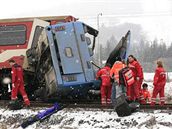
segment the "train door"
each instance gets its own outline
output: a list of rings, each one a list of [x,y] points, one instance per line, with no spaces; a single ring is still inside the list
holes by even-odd
[[[106,62],[106,63],[111,65],[112,67],[115,62],[116,60],[116,57],[121,57],[122,60],[126,61],[128,55],[130,44],[130,37],[131,33],[130,30],[126,33],[125,37],[124,35],[114,49],[110,54]]]
[[[94,29],[90,27],[89,27],[85,24],[77,22],[74,22],[74,29],[76,30],[75,34],[76,32],[76,37],[78,49],[82,65],[84,74],[87,82],[89,82],[95,80],[95,78],[93,68],[90,62],[92,60],[93,52],[92,48],[90,47],[91,43],[91,39],[90,38],[92,35],[87,32],[91,30],[94,31]]]
[[[30,36],[27,48],[26,51],[27,49],[26,55],[27,53],[27,58],[25,55],[24,65],[23,63],[23,68],[29,70],[29,71],[33,71],[34,70],[32,66],[33,65],[29,65],[28,62],[32,63],[33,59],[33,54],[30,54],[34,51],[39,39],[40,35],[45,27],[49,25],[50,23],[39,19],[35,19],[34,18],[33,23]]]

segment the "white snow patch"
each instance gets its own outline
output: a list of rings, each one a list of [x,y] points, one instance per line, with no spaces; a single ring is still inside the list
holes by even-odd
[[[161,110],[155,110],[155,111],[151,113],[142,111],[134,113],[130,116],[126,117],[118,117],[115,111],[111,110],[106,110],[108,111],[102,110],[96,110],[92,109],[92,111],[79,108],[75,109],[66,108],[52,115],[49,119],[45,120],[42,122],[37,122],[32,125],[28,126],[27,129],[43,129],[47,128],[52,129],[101,129],[99,128],[123,129],[127,128],[134,129],[141,128],[139,129],[152,128],[163,128],[168,129],[172,128],[172,119],[171,110],[162,112]],[[0,125],[6,126],[6,128],[13,129],[13,128],[20,129],[21,129],[20,125],[23,121],[24,118],[26,118],[31,115],[35,115],[39,110],[35,110],[35,111],[28,109],[30,110],[24,110],[24,109],[16,111],[12,111],[3,109],[0,109],[1,118],[0,123]],[[7,121],[12,119],[12,118],[17,120],[13,123],[9,121]]]

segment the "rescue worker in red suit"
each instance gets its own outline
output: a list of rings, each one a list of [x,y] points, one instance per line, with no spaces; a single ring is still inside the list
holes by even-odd
[[[164,88],[165,88],[166,80],[166,75],[165,71],[163,67],[162,61],[157,61],[157,67],[155,71],[154,79],[153,83],[154,87],[153,92],[151,105],[154,106],[156,102],[156,98],[159,93],[160,99],[160,105],[164,105],[165,103]]]
[[[30,102],[26,93],[24,86],[23,74],[23,70],[21,66],[16,63],[15,62],[14,60],[10,60],[9,63],[12,67],[12,72],[11,70],[12,78],[12,89],[11,96],[11,100],[17,100],[17,96],[19,91],[22,96],[24,101],[24,102],[26,106],[30,106]]]
[[[140,99],[140,93],[141,87],[143,80],[143,73],[141,65],[139,63],[133,55],[129,55],[128,60],[128,67],[132,70],[135,82],[134,82],[132,86],[130,86],[131,90],[131,93],[128,97],[129,100],[134,101],[139,101]]]
[[[140,100],[142,104],[150,103],[151,102],[151,98],[150,93],[148,90],[148,84],[144,83],[142,86],[141,92],[141,96],[142,96],[141,100]]]
[[[108,65],[106,65],[98,71],[96,75],[96,79],[99,79],[100,77],[101,81],[101,90],[100,88],[101,94],[101,104],[104,106],[111,104],[111,91],[112,87],[110,75],[110,65],[106,64]]]

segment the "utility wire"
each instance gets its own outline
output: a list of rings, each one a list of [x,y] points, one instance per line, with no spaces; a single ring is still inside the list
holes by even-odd
[[[161,16],[172,16],[172,12],[164,12],[152,13],[148,12],[150,13],[139,13],[131,14],[133,13],[129,14],[119,14],[105,15],[107,14],[101,16],[103,17],[100,18],[115,18],[116,17],[117,18],[122,17],[120,18],[125,17],[150,17],[154,16],[152,17]],[[80,19],[95,19],[98,17],[94,16],[88,16],[82,17],[81,15]]]

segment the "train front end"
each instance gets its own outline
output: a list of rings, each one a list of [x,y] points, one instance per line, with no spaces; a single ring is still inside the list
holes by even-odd
[[[96,80],[95,79],[95,72],[91,63],[93,54],[93,50],[95,45],[95,38],[98,34],[98,31],[85,24],[81,22],[68,22],[70,23],[65,23],[53,25],[46,28],[46,33],[48,37],[48,41],[49,45],[53,68],[47,73],[46,78],[48,93],[46,94],[52,94],[57,91],[57,95],[60,96],[60,95],[72,97],[87,97],[88,94],[90,90],[96,90],[100,88],[99,86],[100,82]],[[91,43],[90,35],[94,36],[93,37],[93,43]]]

